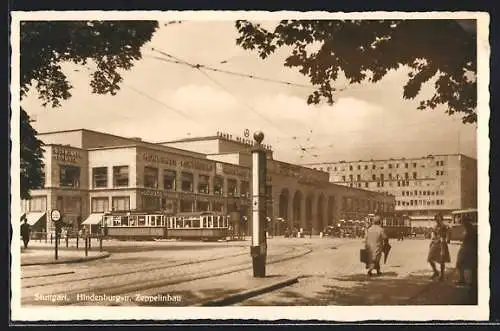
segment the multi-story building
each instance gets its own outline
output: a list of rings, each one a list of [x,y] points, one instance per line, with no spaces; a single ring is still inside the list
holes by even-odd
[[[451,211],[460,209],[477,208],[477,160],[461,154],[450,154],[448,155],[429,155],[425,157],[376,160],[345,161],[309,164],[307,166],[322,171],[327,171],[330,175],[330,182],[349,187],[356,187],[383,193],[388,193],[395,196],[396,202],[395,211],[410,216],[413,226],[432,226],[432,219],[436,213],[441,212],[447,219],[451,218]]]
[[[39,134],[39,138],[44,142],[45,184],[43,189],[33,190],[31,200],[22,202],[23,212],[27,213],[30,223],[44,227],[48,231],[53,231],[53,223],[47,220],[47,212],[53,209],[61,210],[66,223],[78,228],[83,221],[94,215],[110,211],[152,210],[170,213],[204,211],[215,211],[229,214],[236,211],[250,219],[251,165],[252,142],[248,139],[234,138],[222,133],[209,137],[187,139],[162,143],[149,143],[137,138],[127,138],[89,130],[80,129]],[[284,218],[290,226],[312,228],[316,233],[337,220],[347,217],[357,217],[375,210],[394,210],[395,201],[393,196],[358,188],[347,187],[329,182],[328,172],[303,167],[274,160],[270,146],[266,146],[268,157],[267,182],[268,208],[267,213],[273,221],[277,218]]]

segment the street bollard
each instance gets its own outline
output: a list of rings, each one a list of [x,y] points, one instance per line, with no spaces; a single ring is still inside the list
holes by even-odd
[[[50,244],[52,244],[53,239],[53,235],[51,232],[50,239]]]
[[[102,252],[102,248],[103,240],[102,236],[100,236],[99,241],[99,251]]]
[[[47,233],[44,234],[45,239],[45,243],[47,243],[48,238],[47,237]]]
[[[58,237],[57,239],[58,236],[56,231],[55,246],[55,260],[58,260]]]
[[[91,238],[93,237],[89,236],[88,239],[88,250],[91,250]]]
[[[79,246],[79,236],[77,232],[76,239],[76,247],[78,250]]]
[[[88,237],[85,237],[85,255],[87,258],[88,254]]]
[[[66,248],[70,247],[69,246],[69,238],[67,234],[65,239],[66,241]]]

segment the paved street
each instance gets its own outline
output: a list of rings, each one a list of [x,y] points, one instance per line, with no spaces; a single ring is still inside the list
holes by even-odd
[[[106,241],[103,248],[112,255],[104,259],[72,264],[22,266],[22,305],[29,305],[91,305],[95,304],[118,305],[200,305],[207,301],[238,293],[249,289],[261,287],[293,277],[299,277],[297,283],[236,303],[238,305],[365,305],[412,304],[440,304],[442,300],[452,300],[447,304],[463,304],[461,289],[450,287],[449,280],[439,284],[430,285],[441,287],[440,291],[452,291],[453,296],[425,296],[431,282],[429,268],[426,263],[428,240],[391,241],[393,248],[387,262],[383,267],[383,275],[369,280],[365,274],[364,266],[359,261],[359,249],[363,246],[360,239],[338,239],[313,237],[300,239],[292,238],[277,238],[269,239],[267,275],[265,279],[252,278],[248,241],[219,242],[213,243],[168,241],[152,242],[130,242]],[[458,245],[450,244],[453,266]],[[50,249],[39,242],[37,249]],[[143,300],[131,299],[140,296]]]

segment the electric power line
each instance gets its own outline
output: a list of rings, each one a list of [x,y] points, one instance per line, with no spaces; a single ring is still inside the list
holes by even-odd
[[[203,65],[193,64],[186,61],[180,58],[167,53],[162,51],[152,49],[156,51],[163,55],[174,59],[176,63],[184,64],[198,71],[219,87],[229,94],[238,101],[249,110],[254,113],[277,129],[281,132],[286,134],[280,127],[266,117],[261,114],[257,111],[251,106],[247,103],[243,101],[228,89],[222,84],[214,78],[212,77],[206,72],[202,69],[207,69],[209,68]]]
[[[239,72],[232,71],[224,69],[217,68],[203,64],[196,64],[188,62],[168,53],[152,48],[152,50],[161,54],[171,59],[171,60],[156,56],[152,56],[152,58],[176,64],[180,64],[189,66],[195,68],[201,68],[207,70],[236,76],[258,80],[290,86],[305,88],[314,88],[314,86],[312,85],[303,84],[281,80],[258,76],[251,74]]]

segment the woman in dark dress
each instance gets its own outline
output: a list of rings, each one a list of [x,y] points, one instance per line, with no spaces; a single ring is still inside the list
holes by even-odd
[[[443,218],[441,214],[437,214],[435,217],[436,224],[432,231],[431,241],[429,249],[428,261],[432,268],[433,272],[432,279],[439,277],[440,280],[444,280],[445,264],[451,262],[450,255],[447,243],[448,230],[447,226],[443,222]],[[436,263],[440,265],[440,274],[436,267]]]

